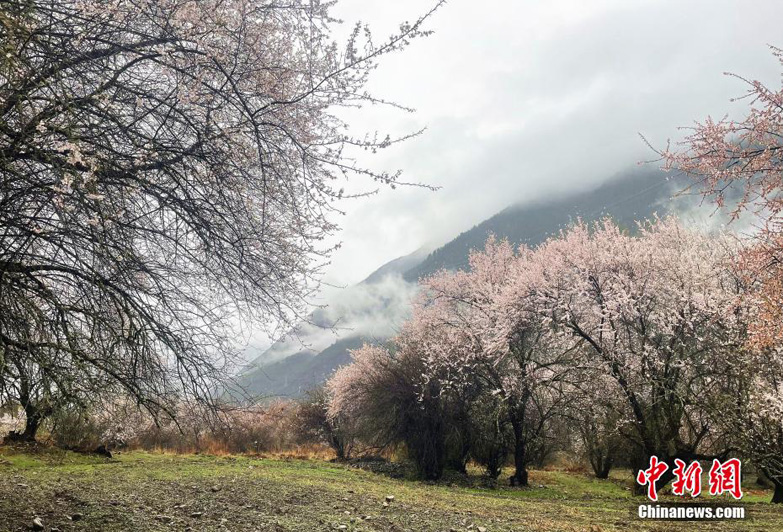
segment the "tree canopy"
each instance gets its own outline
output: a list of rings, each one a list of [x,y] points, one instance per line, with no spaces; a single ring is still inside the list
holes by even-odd
[[[431,11],[378,44],[364,26],[357,26],[342,47],[333,40],[332,2],[261,0],[24,0],[0,5],[0,246],[0,392],[33,407],[33,387],[51,403],[57,396],[80,402],[106,386],[128,395],[153,412],[171,412],[174,398],[188,396],[209,402],[234,351],[234,330],[243,320],[272,327],[288,324],[303,312],[309,295],[317,288],[320,269],[331,251],[326,241],[337,228],[331,215],[344,195],[341,181],[354,174],[393,186],[400,174],[368,171],[345,156],[347,147],[380,149],[400,139],[353,136],[335,112],[338,107],[381,102],[363,88],[379,59],[427,33],[421,28]]]

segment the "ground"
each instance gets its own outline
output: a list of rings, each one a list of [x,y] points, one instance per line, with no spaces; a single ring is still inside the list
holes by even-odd
[[[768,503],[770,493],[747,484],[743,501],[749,517],[741,522],[644,522],[635,517],[636,507],[645,500],[630,495],[630,472],[617,472],[611,480],[596,480],[587,474],[562,471],[531,471],[531,489],[481,488],[480,483],[446,482],[434,484],[398,479],[344,465],[311,459],[257,458],[241,456],[176,455],[135,452],[120,453],[113,459],[50,450],[31,453],[0,447],[0,532],[30,530],[37,517],[47,530],[132,531],[190,530],[197,531],[309,531],[332,530],[365,531],[496,531],[721,530],[783,531],[783,509]],[[384,506],[387,495],[395,498]]]

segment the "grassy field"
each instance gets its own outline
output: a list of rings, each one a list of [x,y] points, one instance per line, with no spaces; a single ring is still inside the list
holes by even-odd
[[[295,531],[343,530],[368,531],[495,531],[526,530],[542,531],[667,530],[783,530],[783,510],[768,503],[770,493],[747,486],[744,503],[749,517],[741,522],[645,522],[634,517],[637,505],[645,501],[629,494],[630,472],[620,472],[611,480],[600,481],[583,474],[560,471],[531,471],[531,489],[487,489],[465,482],[432,484],[403,480],[324,461],[293,459],[154,454],[130,451],[109,459],[55,451],[28,453],[0,447],[0,531],[30,530],[36,516],[47,530],[132,531],[180,530]],[[395,498],[384,506],[387,494]]]

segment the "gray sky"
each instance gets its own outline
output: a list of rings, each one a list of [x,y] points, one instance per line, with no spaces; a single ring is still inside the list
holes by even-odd
[[[357,129],[397,133],[428,127],[425,135],[361,161],[374,168],[403,169],[407,179],[443,187],[438,193],[414,188],[383,189],[374,197],[342,203],[348,214],[341,218],[343,247],[335,254],[325,280],[342,285],[355,284],[383,263],[427,244],[441,244],[510,204],[588,187],[652,155],[636,134],[642,131],[657,147],[678,135],[677,127],[707,116],[742,110],[746,104],[728,102],[745,91],[740,81],[721,75],[727,70],[776,85],[780,80],[780,67],[768,52],[766,44],[783,45],[783,2],[770,0],[698,1],[627,0],[601,1],[451,0],[428,24],[435,34],[412,45],[405,53],[387,57],[370,83],[371,93],[418,109],[415,115],[373,108],[345,115]],[[426,9],[429,0],[341,0],[334,12],[349,25],[356,20],[368,22],[379,39]],[[354,181],[348,190],[370,189],[370,185]]]

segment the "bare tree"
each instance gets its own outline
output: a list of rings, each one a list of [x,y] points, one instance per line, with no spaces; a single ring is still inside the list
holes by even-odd
[[[295,419],[297,424],[297,430],[301,439],[311,442],[325,443],[335,452],[337,460],[344,461],[350,459],[355,442],[354,430],[349,420],[339,415],[330,417],[328,413],[329,403],[329,396],[325,388],[322,386],[306,392],[305,397],[297,402]]]
[[[0,4],[0,28],[4,47],[0,62],[0,393],[19,393],[17,360],[50,383],[50,396],[74,394],[72,383],[106,379],[155,414],[173,414],[172,402],[188,396],[213,405],[216,382],[231,362],[237,323],[287,324],[302,312],[331,250],[324,242],[337,229],[330,216],[343,194],[338,181],[353,174],[394,186],[399,173],[377,173],[358,166],[346,155],[350,147],[381,149],[400,139],[349,136],[347,125],[336,117],[334,108],[381,102],[362,88],[379,59],[427,33],[421,27],[432,11],[377,45],[366,28],[357,26],[342,49],[332,41],[331,2],[262,0],[28,0]]]

